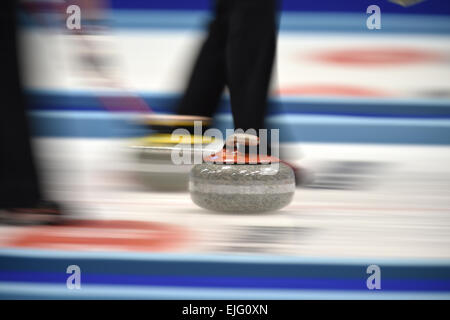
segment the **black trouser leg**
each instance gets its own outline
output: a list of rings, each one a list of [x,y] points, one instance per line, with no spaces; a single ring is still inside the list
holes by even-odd
[[[232,111],[235,128],[240,128],[246,130],[250,128],[257,130],[265,127],[264,122],[268,106],[268,90],[270,83],[276,47],[276,31],[277,27],[276,16],[277,9],[275,0],[237,0],[233,4],[229,19],[229,29],[227,41],[226,56],[228,83],[230,90]]]
[[[0,85],[1,110],[0,117],[0,208],[35,205],[41,195],[30,143],[30,136],[26,114],[26,108],[22,89],[20,81],[17,50],[15,15],[15,5],[13,0],[3,0],[2,7],[0,11],[0,39],[2,46],[0,53],[0,70],[2,70]]]
[[[228,85],[230,91],[232,111],[235,128],[240,128],[246,130],[252,128],[257,130],[265,127],[264,122],[268,106],[268,93],[276,47],[276,24],[277,0],[217,0],[214,19],[210,26],[208,36],[198,56],[187,87],[177,111],[178,114],[212,116],[217,108],[224,86]]]
[[[195,115],[211,117],[216,110],[226,83],[225,56],[226,37],[227,31],[226,5],[220,1],[217,1],[214,14],[214,19],[210,24],[208,34],[194,65],[187,87],[177,109],[177,114],[186,115]]]

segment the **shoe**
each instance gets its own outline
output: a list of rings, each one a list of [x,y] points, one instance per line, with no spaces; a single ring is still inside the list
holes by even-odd
[[[48,201],[41,200],[35,205],[31,207],[19,207],[13,208],[3,209],[0,216],[0,221],[6,224],[17,225],[47,225],[60,224],[64,219],[64,214],[62,209],[60,205],[56,202]]]

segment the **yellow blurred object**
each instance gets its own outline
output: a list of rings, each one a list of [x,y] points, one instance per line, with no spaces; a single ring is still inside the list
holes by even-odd
[[[171,126],[175,127],[180,126],[194,126],[196,121],[200,121],[204,125],[209,125],[212,119],[208,117],[195,116],[183,115],[178,115],[156,114],[151,115],[147,115],[143,121],[147,124],[155,126]]]
[[[404,7],[408,7],[419,3],[422,2],[427,1],[425,0],[389,0],[389,1],[400,5]]]
[[[164,145],[187,144],[208,144],[214,141],[213,137],[197,135],[177,135],[162,133],[164,134],[154,134],[138,139],[137,143],[140,145],[144,145],[148,146],[155,145]]]

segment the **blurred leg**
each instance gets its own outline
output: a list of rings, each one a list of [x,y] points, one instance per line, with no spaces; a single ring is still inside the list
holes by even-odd
[[[228,84],[230,89],[232,110],[235,128],[247,129],[252,128],[257,130],[265,127],[264,122],[268,106],[268,93],[276,47],[277,27],[276,17],[277,5],[277,0],[238,0],[233,2],[233,6],[230,13],[229,28],[226,51],[227,74]]]
[[[225,52],[227,28],[227,22],[226,18],[227,12],[227,5],[226,1],[221,1],[216,1],[215,16],[209,27],[208,35],[198,55],[187,86],[177,110],[177,114],[186,115],[194,115],[211,117],[216,110],[226,83],[225,62]]]
[[[1,112],[0,121],[0,208],[34,205],[41,197],[40,190],[30,143],[30,136],[26,114],[26,108],[20,81],[17,52],[15,17],[15,0],[3,0],[3,8],[0,12],[0,38],[2,46],[0,53],[0,62],[2,73],[0,83]]]

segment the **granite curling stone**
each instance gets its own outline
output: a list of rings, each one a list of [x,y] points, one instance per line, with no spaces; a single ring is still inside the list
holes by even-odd
[[[189,136],[182,139],[187,143],[180,143],[166,134],[155,134],[137,143],[132,147],[135,151],[138,159],[135,167],[135,171],[141,184],[145,187],[152,190],[167,191],[185,191],[188,189],[189,177],[189,173],[193,165],[193,161],[198,153],[201,160],[207,149],[207,145],[213,140],[209,137],[195,136]],[[181,159],[186,152],[191,160],[188,164],[174,164],[172,160],[172,152],[177,152]],[[202,148],[198,149],[194,149],[194,144],[201,144]]]
[[[190,194],[194,203],[203,208],[214,211],[240,213],[253,213],[279,210],[287,205],[292,201],[295,190],[295,176],[292,168],[280,162],[278,158],[240,152],[237,147],[232,152],[224,150],[204,159],[204,163],[196,165],[191,169],[189,185]],[[232,143],[236,145],[239,139],[243,140],[246,145],[257,143],[257,137],[243,134],[239,136],[235,134],[227,140],[227,144]]]
[[[209,150],[209,146],[213,141],[212,137],[204,136],[200,134],[195,134],[195,126],[200,124],[200,132],[209,126],[210,118],[194,116],[151,114],[139,119],[140,123],[147,127],[150,131],[149,135],[134,141],[131,148],[137,160],[133,167],[135,173],[140,184],[147,189],[163,191],[185,191],[188,189],[189,173],[193,165],[193,159],[201,159],[204,155],[218,150],[217,146],[214,150]],[[172,162],[172,153],[176,152],[183,159],[189,158],[192,160],[181,164]],[[185,130],[185,134],[173,134],[175,129],[181,128]]]

